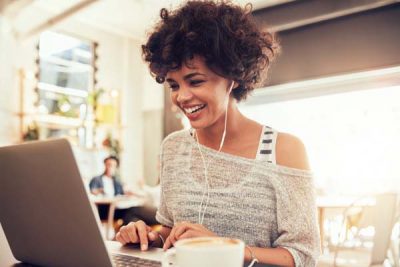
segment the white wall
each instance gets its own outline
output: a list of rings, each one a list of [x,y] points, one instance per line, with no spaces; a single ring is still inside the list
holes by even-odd
[[[159,170],[158,167],[160,147],[163,136],[164,93],[164,89],[163,85],[157,83],[154,78],[150,74],[148,68],[145,68],[143,74],[144,79],[143,86],[143,133],[144,137],[143,140],[145,148],[143,152],[144,164],[143,163],[144,171],[144,179],[147,184],[152,185],[156,185],[158,182],[158,174]]]
[[[142,74],[144,66],[141,62],[140,49],[140,44],[136,41],[124,40],[124,57],[122,61],[124,67],[123,78],[123,83],[121,95],[122,105],[121,109],[123,130],[122,142],[123,146],[121,172],[130,186],[134,186],[135,182],[143,178],[143,148],[143,127],[142,104],[142,98],[143,90],[142,86],[143,82]]]
[[[17,69],[14,63],[16,56],[16,43],[10,31],[10,23],[5,18],[0,16],[0,90],[0,145],[5,145],[16,142],[19,138],[18,133],[18,118],[15,114],[18,110],[18,89],[16,85],[16,75]]]
[[[257,105],[241,105],[241,110],[249,117],[263,124],[268,125],[282,132],[288,132],[297,136],[303,141],[306,146],[311,166],[314,173],[316,186],[321,192],[343,194],[357,194],[361,195],[400,190],[400,167],[398,159],[400,128],[400,86],[393,86],[337,94]]]
[[[147,67],[143,69],[143,91],[144,89],[143,96],[143,111],[149,111],[162,110],[164,107],[164,90],[163,85],[157,83],[154,78],[150,75],[150,72]]]

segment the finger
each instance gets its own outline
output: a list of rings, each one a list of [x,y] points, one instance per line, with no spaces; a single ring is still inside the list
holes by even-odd
[[[130,239],[128,233],[126,225],[124,228],[122,228],[120,232],[119,231],[121,239],[126,243],[124,244],[129,243],[130,243]]]
[[[141,250],[147,250],[148,246],[147,229],[146,225],[147,226],[143,221],[138,221],[137,223],[136,221],[137,232],[139,236],[141,246]]]
[[[175,237],[174,235],[169,235],[169,240],[171,244],[171,246],[176,242]]]
[[[121,235],[120,236],[123,241],[125,244],[130,242],[129,237],[127,234],[128,233],[121,232]]]
[[[195,237],[196,237],[201,235],[197,232],[193,230],[189,230],[187,231],[181,235],[180,234],[179,240]]]
[[[119,231],[116,235],[116,240],[122,244],[123,245],[125,245],[126,244],[124,240],[122,239],[121,234]]]
[[[195,232],[199,232],[199,234],[202,230],[203,225],[198,225],[187,222],[184,222],[180,224],[180,225],[176,230],[174,233],[174,235],[172,239],[171,237],[171,241],[174,246],[176,242],[181,239],[180,236],[190,230],[190,231]]]
[[[174,241],[177,242],[175,241],[179,240],[180,235],[181,235],[187,231],[193,228],[192,227],[190,224],[183,224],[178,228],[177,228],[174,234]]]
[[[179,224],[176,225],[172,228],[170,233],[166,240],[165,239],[165,243],[163,247],[163,248],[168,249],[172,244],[171,239],[174,238],[175,231],[176,231],[179,226]],[[167,240],[168,242],[168,247],[167,244]]]
[[[163,250],[165,251],[170,248],[172,244],[170,240],[170,236],[172,235],[168,236],[168,237],[165,241],[164,245],[163,246]]]
[[[127,225],[122,227],[120,231],[122,233],[126,236],[128,237],[128,242],[131,243],[136,243],[140,240],[139,239],[137,235],[137,229],[134,222],[132,222]]]
[[[187,222],[181,222],[176,224],[175,224],[173,228],[172,228],[170,233],[168,237],[167,237],[163,246],[163,249],[166,250],[171,247],[174,242],[176,241],[175,238],[175,233],[182,225],[187,224],[189,223]]]
[[[129,238],[129,242],[133,243],[137,243],[139,242],[138,233],[137,235],[137,230],[136,226],[132,225],[134,226],[127,228],[126,232]]]

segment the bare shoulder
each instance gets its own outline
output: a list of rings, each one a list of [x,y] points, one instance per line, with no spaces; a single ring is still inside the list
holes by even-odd
[[[302,141],[297,137],[287,133],[283,133],[279,132],[277,137],[276,146],[276,161],[278,165],[280,165],[292,168],[307,170],[311,169],[310,168],[306,151],[305,147]]]

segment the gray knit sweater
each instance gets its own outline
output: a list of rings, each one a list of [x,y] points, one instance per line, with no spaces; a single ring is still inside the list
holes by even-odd
[[[315,266],[320,250],[320,243],[316,215],[315,199],[312,175],[309,171],[294,169],[272,164],[261,160],[249,159],[217,151],[204,146],[200,146],[207,162],[209,162],[208,173],[210,198],[206,210],[203,223],[205,227],[220,236],[238,238],[243,240],[247,245],[261,247],[284,247],[293,255],[296,266]],[[198,147],[195,141],[187,130],[172,133],[163,141],[161,153],[161,202],[156,218],[161,224],[171,227],[177,222],[186,221],[198,223],[198,216],[205,186],[204,167]]]

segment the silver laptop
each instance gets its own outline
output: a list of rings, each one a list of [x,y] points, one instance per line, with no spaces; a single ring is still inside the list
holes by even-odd
[[[136,253],[131,253],[125,248],[121,249],[127,253],[116,256],[110,255],[102,238],[95,212],[92,208],[69,143],[65,138],[60,140],[41,141],[20,145],[4,147],[0,147],[0,220],[12,252],[15,258],[20,261],[42,266],[107,267],[123,265],[136,266],[161,266],[162,250],[158,249],[152,252],[144,253],[136,250]],[[127,256],[127,254],[134,254],[136,257]]]

